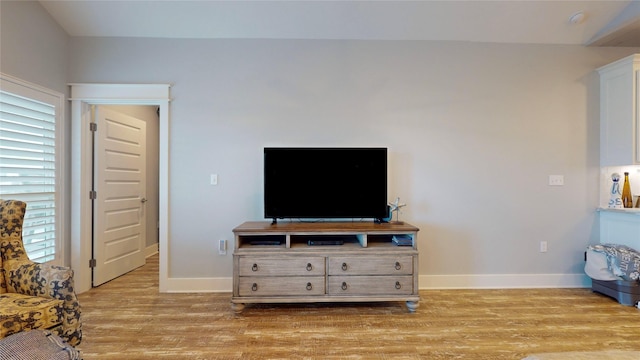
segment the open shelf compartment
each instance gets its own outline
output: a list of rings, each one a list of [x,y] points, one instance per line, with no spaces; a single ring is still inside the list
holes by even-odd
[[[279,234],[257,235],[251,234],[253,235],[238,235],[236,243],[237,248],[284,248],[288,247],[287,240],[287,236],[283,234]]]

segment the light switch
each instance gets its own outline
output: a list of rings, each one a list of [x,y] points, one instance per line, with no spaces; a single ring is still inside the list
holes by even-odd
[[[218,175],[216,174],[211,174],[210,177],[210,184],[213,185],[217,185],[218,183]]]

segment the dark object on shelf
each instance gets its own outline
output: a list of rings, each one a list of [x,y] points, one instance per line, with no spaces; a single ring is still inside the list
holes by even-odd
[[[252,245],[281,245],[281,242],[278,240],[253,240],[249,242]]]
[[[412,246],[413,244],[413,240],[411,236],[409,235],[394,235],[392,239],[392,243],[395,245],[400,246]]]
[[[346,242],[357,242],[357,237],[352,235],[327,235],[325,236],[311,236],[308,240],[308,245],[312,246],[321,245],[319,246],[326,245],[342,245]]]
[[[326,239],[324,240],[308,240],[308,245],[312,246],[316,246],[316,245],[320,246],[327,245],[343,245],[345,241],[341,240],[330,240]]]

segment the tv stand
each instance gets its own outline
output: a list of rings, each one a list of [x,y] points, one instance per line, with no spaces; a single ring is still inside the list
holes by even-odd
[[[409,224],[357,222],[283,223],[258,222],[245,222],[234,229],[235,243],[233,258],[233,284],[232,309],[240,314],[248,303],[297,303],[405,301],[409,312],[415,312],[419,305],[417,233],[419,229]],[[309,245],[318,242],[342,241],[342,245]],[[407,246],[394,245],[394,237],[401,238],[409,242]]]

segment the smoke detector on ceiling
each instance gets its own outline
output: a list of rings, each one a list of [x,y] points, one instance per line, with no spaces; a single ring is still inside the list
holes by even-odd
[[[568,18],[570,24],[577,25],[583,23],[586,18],[586,16],[584,12],[582,11],[578,11],[570,16],[569,19]]]

